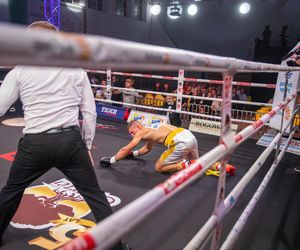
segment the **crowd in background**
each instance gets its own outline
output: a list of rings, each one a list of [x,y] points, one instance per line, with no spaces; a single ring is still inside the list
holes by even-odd
[[[172,98],[174,102],[168,104],[168,93],[176,93],[177,82],[173,81],[172,84],[168,83],[163,80],[152,80],[152,84],[148,84],[148,90],[160,93],[139,93],[137,89],[135,89],[135,80],[131,77],[121,77],[113,75],[111,81],[111,99],[118,102],[123,102],[125,107],[131,107],[125,104],[138,104],[142,105],[176,109],[176,97],[169,96],[169,99]],[[189,95],[189,98],[185,97],[182,98],[182,110],[185,111],[210,115],[220,115],[222,103],[218,100],[200,99],[194,98],[196,97],[213,98],[222,99],[222,85],[204,83],[188,82],[184,82],[183,95]],[[232,100],[237,101],[245,101],[250,102],[251,98],[246,87],[237,86],[233,86],[232,91]],[[108,99],[106,88],[93,87],[95,97],[99,99]],[[106,86],[106,79],[104,78],[100,79],[96,74],[90,78],[92,84]],[[232,103],[232,110],[245,110],[250,109],[249,105],[238,103]],[[115,87],[125,88],[121,90],[115,89]],[[115,105],[121,106],[121,104],[112,104]]]

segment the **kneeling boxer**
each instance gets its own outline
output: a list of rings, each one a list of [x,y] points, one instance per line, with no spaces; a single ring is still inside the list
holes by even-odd
[[[152,148],[155,143],[165,145],[167,148],[156,162],[155,167],[156,171],[161,172],[172,172],[186,168],[190,164],[199,157],[197,140],[193,134],[189,130],[182,128],[178,128],[168,124],[156,124],[151,127],[146,127],[137,121],[131,121],[128,125],[128,132],[133,138],[129,144],[119,150],[115,156],[111,157],[105,157],[101,159],[100,164],[101,167],[108,167],[112,164],[124,158],[132,158],[146,154],[151,151]],[[132,151],[142,140],[146,141],[146,144],[138,150]],[[226,171],[233,175],[235,170],[235,168],[231,166],[232,168],[227,168]]]

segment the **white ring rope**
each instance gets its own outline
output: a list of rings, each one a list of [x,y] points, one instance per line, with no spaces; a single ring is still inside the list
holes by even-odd
[[[122,72],[111,72],[112,75],[126,76],[129,77],[140,77],[153,79],[174,80],[178,80],[178,77],[170,76],[165,76],[149,74],[130,73]],[[232,85],[242,86],[249,87],[270,88],[273,89],[277,86],[273,83],[256,83],[248,82],[232,81]],[[224,81],[222,80],[199,79],[198,78],[184,77],[183,80],[187,82],[188,82],[211,83],[221,85],[219,84],[224,84]],[[104,74],[108,73],[106,71],[96,70],[85,69],[86,72]]]
[[[289,137],[286,142],[284,147],[281,151],[277,158],[274,162],[265,176],[259,187],[250,201],[236,223],[223,244],[220,250],[224,250],[231,249],[233,245],[237,239],[245,225],[254,208],[257,203],[263,192],[267,186],[271,178],[279,163],[283,157],[286,151],[289,144],[295,133],[295,129],[290,133]]]
[[[154,91],[142,90],[138,89],[134,89],[119,87],[112,87],[109,89],[113,89],[120,90],[133,92],[148,93],[155,94],[172,96],[177,97],[177,94],[173,93],[162,92]],[[267,103],[255,102],[242,101],[236,100],[232,100],[232,103],[240,104],[244,104],[256,106],[267,106],[272,107],[272,104]],[[207,100],[214,101],[214,100],[222,102],[223,100],[218,98],[206,97],[198,96],[184,95],[183,93],[182,97],[185,98],[192,98],[198,100]],[[98,85],[94,84],[91,84],[92,87],[101,88],[109,88],[106,86]]]
[[[211,215],[207,221],[199,231],[188,244],[184,249],[185,250],[201,249],[205,245],[205,241],[212,231],[217,222],[222,220],[227,213],[231,211],[231,210],[238,200],[241,194],[244,190],[248,184],[255,176],[259,170],[260,170],[267,159],[272,152],[274,148],[278,143],[284,133],[292,123],[292,118],[289,123],[288,122],[282,132],[278,133],[269,145],[250,168],[246,174],[242,178],[226,198],[223,203],[219,205],[216,213]],[[299,110],[295,110],[292,115],[293,117]]]
[[[98,224],[93,228],[84,234],[84,236],[75,239],[61,249],[81,249],[94,249],[89,246],[95,246],[99,249],[107,249],[115,243],[129,231],[133,229],[136,225],[170,197],[199,178],[209,169],[212,164],[220,159],[230,152],[263,126],[268,121],[280,110],[287,106],[288,103],[296,97],[293,95],[282,102],[267,114],[263,116],[257,121],[247,127],[235,136],[234,137],[234,141],[229,145],[220,144],[210,151],[205,154],[189,167],[174,174],[163,183],[155,187],[134,201],[124,207]]]
[[[190,71],[235,72],[258,72],[299,71],[300,67],[291,67],[279,65],[253,62],[227,57],[216,56],[172,48],[149,45],[98,36],[46,31],[28,30],[22,26],[0,23],[0,34],[5,34],[0,37],[0,64],[5,66],[12,65],[28,65],[89,68],[100,69],[112,68],[126,70],[178,70],[179,68]]]

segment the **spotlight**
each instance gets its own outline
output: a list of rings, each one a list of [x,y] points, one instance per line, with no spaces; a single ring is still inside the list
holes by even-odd
[[[160,14],[161,10],[161,6],[158,4],[154,4],[153,6],[152,4],[151,10],[151,14],[156,16]]]
[[[246,14],[250,11],[251,7],[249,3],[247,2],[243,2],[245,3],[241,3],[239,9],[240,13],[244,15],[245,14]]]
[[[182,6],[179,1],[170,1],[170,3],[168,7],[167,8],[167,13],[168,17],[172,19],[176,19],[180,17],[182,14],[183,10]]]
[[[198,9],[197,5],[193,4],[191,4],[188,8],[188,14],[192,16],[194,16],[198,11]]]

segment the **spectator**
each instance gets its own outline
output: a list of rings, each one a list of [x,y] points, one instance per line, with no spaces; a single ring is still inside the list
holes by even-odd
[[[201,84],[197,85],[197,91],[200,95],[201,91],[201,85],[199,85]]]
[[[167,112],[167,116],[169,117],[170,124],[177,127],[181,127],[181,121],[180,114],[175,112]],[[166,101],[162,107],[162,108],[176,110],[176,103],[173,96],[166,96]]]
[[[262,34],[262,41],[263,47],[269,47],[270,45],[270,38],[272,35],[272,33],[270,29],[270,25],[266,25],[264,30]]]
[[[200,106],[199,109],[199,113],[201,114],[205,114],[205,110],[204,106]]]
[[[155,85],[152,90],[156,92],[162,92],[162,88],[160,82],[156,82]]]
[[[193,112],[198,112],[198,108],[199,104],[203,104],[200,102],[203,100],[192,98],[194,97],[191,97],[189,101],[190,108],[188,109]],[[199,96],[198,95],[196,86],[195,88],[192,88],[192,96]]]
[[[117,89],[113,89],[115,87],[122,87],[122,85],[119,81],[117,76],[113,75],[115,76],[112,76],[112,80],[111,82],[112,88],[112,93],[111,100],[115,101],[122,102],[122,91]],[[116,106],[121,106],[121,104],[112,104]]]
[[[222,102],[218,100],[214,100],[211,105],[212,115],[220,115],[222,106]],[[217,96],[218,99],[222,99],[222,97],[220,94],[218,95]]]
[[[287,45],[289,33],[288,35],[288,26],[286,25],[284,25],[281,30],[281,32],[279,36],[280,36],[281,46],[282,47],[286,47]]]
[[[247,94],[246,96],[245,91],[242,87],[240,90],[240,93],[238,94],[240,102],[241,101],[247,101]],[[244,110],[246,106],[244,105],[246,104],[241,104],[240,107],[240,109]]]
[[[99,85],[99,79],[94,76],[92,76],[90,80],[91,84],[98,85]]]
[[[108,96],[107,89],[105,88],[98,88],[96,92],[96,98],[103,99],[108,99],[109,95]],[[101,84],[100,85],[105,87],[107,84],[106,80],[102,79],[104,80],[101,80]]]
[[[168,83],[164,83],[162,92],[171,93],[172,92],[171,88],[170,88]]]
[[[188,110],[189,98],[183,97],[182,100],[182,106],[183,110]],[[186,95],[192,95],[191,89],[191,85],[187,85],[186,89],[185,89],[183,94]]]
[[[246,96],[245,91],[242,87],[240,90],[240,93],[238,94],[239,98],[239,100],[243,101],[247,101],[247,94]]]
[[[205,106],[205,110],[208,111],[205,113],[210,113],[210,108],[212,104],[213,101],[211,100],[203,100],[203,105]],[[208,98],[212,98],[212,93],[210,92],[208,92],[207,95]]]
[[[236,88],[232,88],[232,100],[240,100],[239,97],[239,95],[237,93],[237,89]],[[232,109],[239,109],[240,108],[239,105],[240,104],[234,103],[232,105]]]
[[[201,91],[200,96],[205,97],[207,96],[207,91],[204,85],[203,85],[201,89]],[[200,100],[200,102],[199,103],[203,105],[204,105],[204,100]],[[195,95],[194,92],[193,95]]]
[[[212,88],[212,89],[211,93],[213,98],[216,98],[218,94],[217,93],[217,89],[216,88]]]
[[[122,90],[123,97],[123,101],[124,103],[135,104],[136,100],[136,97],[140,97],[140,96],[137,91],[132,91]],[[128,89],[135,90],[135,88],[133,88],[134,80],[131,78],[127,78],[125,81],[125,88]],[[126,106],[125,104],[124,106]]]

